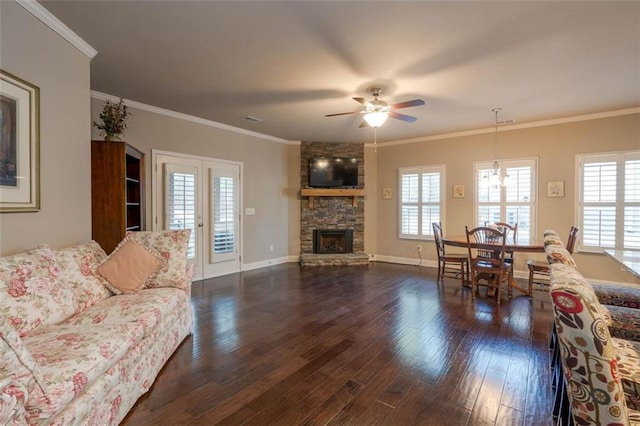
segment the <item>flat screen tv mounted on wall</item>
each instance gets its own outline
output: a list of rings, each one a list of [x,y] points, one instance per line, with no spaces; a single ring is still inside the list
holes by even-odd
[[[320,157],[316,158],[312,158],[309,163],[309,186],[319,188],[354,188],[358,187],[358,162],[357,158],[340,157]]]

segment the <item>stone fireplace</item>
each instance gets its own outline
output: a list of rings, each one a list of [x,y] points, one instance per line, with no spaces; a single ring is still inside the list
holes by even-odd
[[[313,230],[313,253],[320,254],[351,253],[353,252],[353,229],[344,229],[342,230]]]
[[[368,264],[368,257],[364,252],[364,211],[365,207],[364,196],[322,196],[314,197],[311,203],[309,197],[302,196],[301,201],[301,230],[300,234],[301,242],[301,265],[306,266],[333,265],[355,265]],[[358,158],[358,188],[364,188],[364,143],[339,143],[301,142],[301,188],[309,188],[309,162],[312,158],[325,157],[339,157]],[[329,250],[323,250],[317,239],[323,239]],[[351,239],[351,243],[342,242],[343,237]],[[339,237],[336,232],[345,234]]]

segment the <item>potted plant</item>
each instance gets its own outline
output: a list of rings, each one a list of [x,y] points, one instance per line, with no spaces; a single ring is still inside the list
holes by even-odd
[[[127,125],[126,122],[128,115],[130,115],[129,111],[122,98],[120,98],[120,101],[116,103],[109,100],[107,100],[99,116],[101,122],[93,122],[93,126],[101,130],[101,135],[104,135],[106,141],[119,140]]]

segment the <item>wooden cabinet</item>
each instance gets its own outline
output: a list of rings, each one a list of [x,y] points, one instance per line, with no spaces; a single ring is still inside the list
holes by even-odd
[[[91,155],[92,238],[98,242],[107,253],[111,252],[123,238],[127,230],[139,231],[145,229],[145,185],[144,154],[140,151],[125,142],[115,141],[92,141]]]

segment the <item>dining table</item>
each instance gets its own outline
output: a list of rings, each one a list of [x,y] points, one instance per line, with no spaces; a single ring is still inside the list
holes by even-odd
[[[515,241],[511,238],[507,238],[505,245],[505,251],[510,252],[543,253],[545,252],[544,245],[544,240]],[[448,236],[443,236],[442,240],[445,245],[460,247],[467,247],[467,235],[450,235]],[[472,239],[470,242],[471,247],[475,249],[494,249],[497,244],[478,243]],[[529,292],[516,281],[515,278],[511,277],[509,285],[517,290],[526,294],[530,297],[532,296]]]

